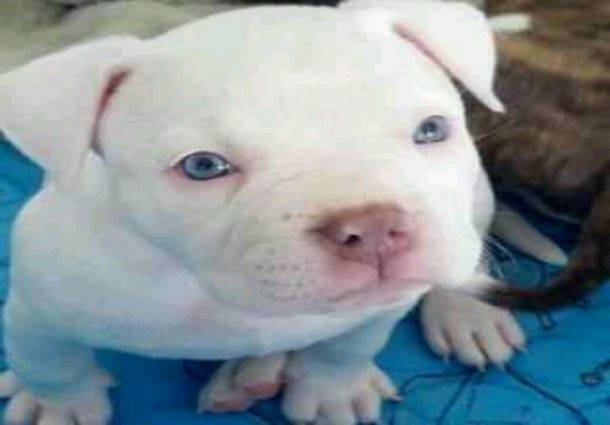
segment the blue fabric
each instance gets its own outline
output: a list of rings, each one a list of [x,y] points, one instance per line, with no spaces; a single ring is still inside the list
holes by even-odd
[[[404,319],[395,331],[390,343],[377,359],[392,376],[404,397],[404,402],[385,405],[384,423],[399,425],[440,424],[472,425],[529,424],[535,425],[610,424],[610,288],[605,288],[587,305],[547,314],[519,314],[519,320],[527,331],[530,340],[528,352],[518,355],[503,372],[493,368],[482,374],[455,363],[444,363],[430,353],[421,337],[416,314]],[[277,400],[262,403],[246,414],[222,415],[195,415],[194,409],[198,389],[202,382],[218,364],[214,363],[151,360],[117,353],[105,352],[99,354],[102,363],[118,376],[122,385],[111,392],[116,409],[114,424],[129,425],[179,425],[202,424],[232,425],[253,424],[284,424],[278,413]],[[41,177],[40,170],[5,143],[0,142],[0,294],[4,297],[7,285],[8,245],[9,231],[16,212],[26,199],[36,191]],[[519,281],[537,284],[546,280],[553,270],[515,252],[499,253],[500,266],[506,276]],[[524,211],[547,233],[565,247],[571,247],[577,229],[546,220],[530,211]],[[527,209],[514,198],[509,200],[518,207]]]

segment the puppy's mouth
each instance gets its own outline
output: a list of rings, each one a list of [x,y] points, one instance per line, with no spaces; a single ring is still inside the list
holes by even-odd
[[[439,261],[426,261],[427,253],[418,251],[412,252],[401,252],[384,260],[356,261],[335,256],[303,255],[302,260],[291,263],[284,259],[269,263],[258,262],[248,268],[249,274],[244,277],[244,281],[250,281],[249,287],[254,290],[253,281],[256,282],[254,296],[261,296],[271,302],[275,308],[290,308],[304,312],[308,311],[331,312],[335,310],[357,310],[403,304],[419,294],[423,294],[436,283],[432,281],[438,274],[434,267]]]
[[[373,308],[388,308],[407,304],[432,288],[436,283],[426,279],[414,276],[401,278],[384,276],[381,270],[377,271],[372,271],[367,275],[361,275],[357,278],[337,280],[330,278],[322,288],[318,287],[316,293],[308,300],[311,305],[320,304],[331,310],[351,311]]]
[[[322,297],[333,302],[343,303],[351,299],[362,298],[373,300],[400,299],[403,294],[419,290],[424,287],[432,286],[432,277],[438,274],[434,266],[440,262],[429,260],[430,254],[422,250],[399,251],[393,255],[383,257],[380,253],[370,252],[365,261],[361,258],[347,260],[337,257],[326,257],[324,274],[326,278],[323,286],[319,288]]]

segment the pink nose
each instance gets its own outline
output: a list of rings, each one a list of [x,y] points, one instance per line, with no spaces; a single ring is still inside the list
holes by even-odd
[[[327,218],[315,231],[321,238],[323,245],[335,255],[344,260],[368,264],[379,267],[390,257],[408,248],[410,244],[405,221],[405,214],[398,207],[373,205],[359,208],[339,211]]]

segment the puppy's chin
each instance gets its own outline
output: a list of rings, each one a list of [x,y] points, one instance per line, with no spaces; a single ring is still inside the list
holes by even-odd
[[[413,279],[382,279],[369,272],[359,273],[354,269],[339,279],[335,276],[315,276],[308,282],[314,285],[300,289],[287,290],[285,284],[291,280],[287,275],[285,280],[259,280],[232,273],[215,277],[213,286],[204,285],[204,291],[221,304],[231,309],[235,309],[247,314],[262,317],[284,317],[306,315],[348,316],[365,314],[369,311],[379,311],[412,305],[432,287],[432,283],[423,278]],[[202,283],[211,281],[201,279]]]
[[[348,292],[334,298],[293,298],[289,299],[272,297],[266,299],[252,300],[239,306],[241,310],[247,313],[263,317],[284,317],[304,315],[324,315],[336,317],[346,317],[364,315],[370,312],[376,312],[414,305],[423,295],[431,289],[431,284],[419,282],[380,282],[374,286],[369,286],[365,289]]]
[[[432,283],[421,281],[386,281],[379,281],[374,285],[370,285],[366,288],[362,290],[346,293],[330,301],[330,305],[329,309],[335,312],[358,311],[373,309],[381,310],[395,308],[405,306],[409,306],[415,303],[427,292],[431,289]]]

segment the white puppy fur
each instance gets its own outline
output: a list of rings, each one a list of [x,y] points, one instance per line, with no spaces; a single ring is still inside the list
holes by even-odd
[[[12,397],[6,412],[6,422],[106,424],[111,411],[106,392],[110,379],[95,366],[92,349],[102,347],[161,357],[204,359],[247,358],[226,365],[201,393],[201,407],[219,410],[243,408],[278,385],[281,373],[287,375],[283,410],[291,420],[338,424],[377,420],[380,398],[392,396],[392,386],[371,362],[397,320],[430,290],[449,306],[463,305],[462,298],[441,288],[472,289],[490,280],[479,274],[482,243],[494,207],[490,189],[466,127],[461,100],[444,69],[493,110],[503,109],[492,89],[495,58],[491,33],[482,14],[462,4],[385,2],[380,6],[354,1],[338,9],[306,7],[259,7],[215,15],[146,42],[125,35],[80,45],[40,59],[0,76],[0,128],[20,149],[48,170],[44,188],[20,213],[13,236],[12,284],[5,312],[7,360],[13,372],[5,374],[0,389]],[[208,166],[220,163],[228,174],[202,182],[187,178],[184,159],[197,151],[220,154]],[[446,116],[450,137],[442,143],[417,144],[411,139],[429,116]],[[433,347],[445,353],[447,317],[437,315],[427,326]],[[517,332],[509,331],[505,344],[519,343]]]
[[[42,55],[79,42],[116,34],[130,34],[142,37],[150,37],[166,31],[180,24],[226,10],[243,7],[224,0],[122,0],[118,1],[90,0],[1,0],[0,5],[0,73]],[[483,0],[461,0],[482,7]],[[442,0],[403,0],[407,1],[444,1]],[[80,6],[75,9],[66,9],[66,6]]]

